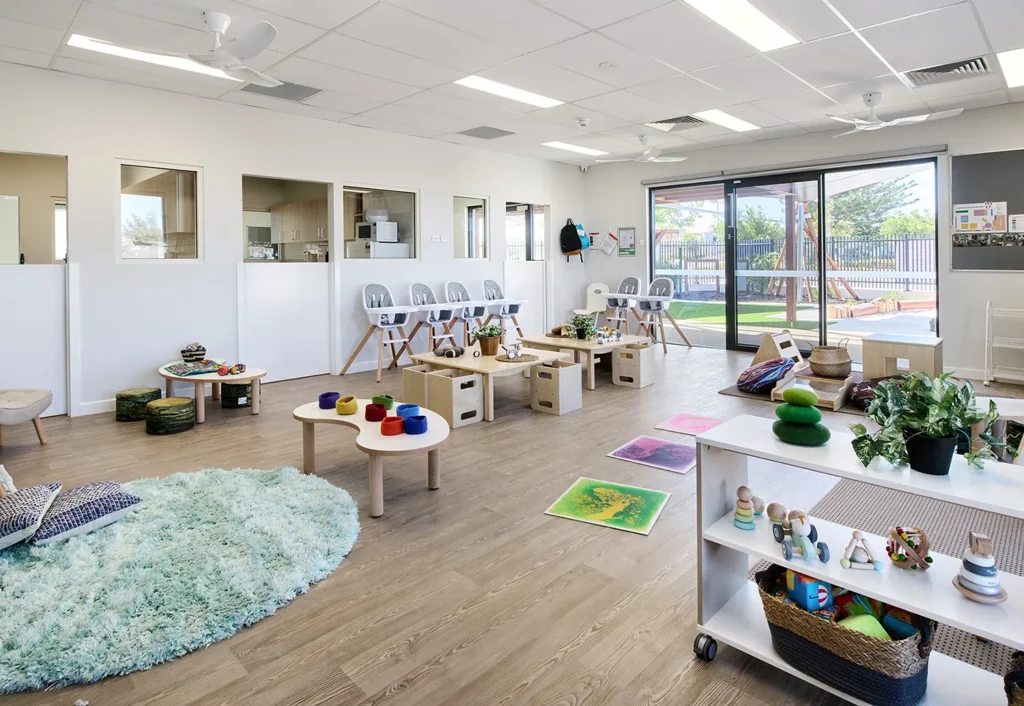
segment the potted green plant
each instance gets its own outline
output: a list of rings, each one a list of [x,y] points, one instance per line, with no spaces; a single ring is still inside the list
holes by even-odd
[[[471,337],[473,341],[479,341],[480,347],[481,355],[489,356],[493,356],[497,355],[500,338],[502,337],[503,331],[501,326],[494,324],[477,327],[472,333]]]
[[[587,340],[595,333],[594,321],[591,315],[574,315],[569,324],[569,325],[575,332],[576,338],[582,340]]]
[[[983,460],[996,458],[992,450],[1003,449],[1015,457],[1017,452],[992,436],[991,430],[998,417],[996,405],[990,401],[989,409],[985,412],[976,409],[974,387],[969,381],[959,381],[948,373],[932,378],[923,373],[916,372],[880,382],[875,389],[874,398],[866,410],[866,416],[880,426],[879,431],[870,434],[864,424],[849,425],[856,436],[852,443],[857,456],[865,466],[879,456],[897,466],[909,464],[913,470],[933,475],[948,475],[953,455],[962,436],[967,436],[968,442],[965,458],[972,467],[981,468]],[[986,420],[986,426],[978,436],[977,448],[972,447],[971,426]]]

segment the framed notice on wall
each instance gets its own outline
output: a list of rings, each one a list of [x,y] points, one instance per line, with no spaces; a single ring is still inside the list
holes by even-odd
[[[630,227],[628,228],[618,228],[618,254],[620,257],[625,256],[635,256],[636,252],[636,239],[635,228]]]

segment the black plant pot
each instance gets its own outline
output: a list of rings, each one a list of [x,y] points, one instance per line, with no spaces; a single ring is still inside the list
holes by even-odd
[[[577,339],[582,340],[586,340],[589,333],[589,328],[576,328],[576,335]]]
[[[938,438],[917,434],[906,438],[906,444],[910,467],[916,471],[932,475],[947,475],[958,443],[958,436],[954,434],[947,437]]]

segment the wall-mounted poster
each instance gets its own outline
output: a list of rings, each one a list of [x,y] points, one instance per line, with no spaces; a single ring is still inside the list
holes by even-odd
[[[1008,215],[1008,233],[1015,233],[1019,234],[1024,233],[1024,214]]]
[[[984,202],[982,203],[960,204],[954,205],[954,215],[953,232],[958,233],[1005,233],[1007,229],[1007,202]]]
[[[635,228],[618,228],[618,254],[620,257],[625,256],[635,256],[636,252],[636,241]]]

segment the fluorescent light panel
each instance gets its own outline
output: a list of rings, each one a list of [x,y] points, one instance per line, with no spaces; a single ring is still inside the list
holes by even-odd
[[[765,52],[801,43],[800,41],[757,9],[746,0],[684,0],[691,6],[712,20],[753,46],[760,51]]]
[[[72,34],[67,42],[69,46],[148,63],[207,75],[239,82],[242,81],[229,76],[221,70],[202,65],[185,57],[173,56],[153,53],[122,47],[107,41],[76,34]]]
[[[541,108],[549,108],[562,105],[562,101],[557,100],[474,75],[471,75],[453,82],[456,84]]]
[[[702,120],[713,123],[738,132],[743,132],[761,129],[760,127],[724,112],[720,110],[715,109],[692,114]]]
[[[607,152],[575,145],[558,141],[553,141],[544,143],[543,146],[574,152],[590,156],[599,156],[607,154]]]
[[[1015,50],[997,53],[1000,66],[1009,87],[1014,88],[1024,86],[1024,48]]]
[[[669,132],[675,127],[675,123],[645,123],[645,126],[665,132]]]

